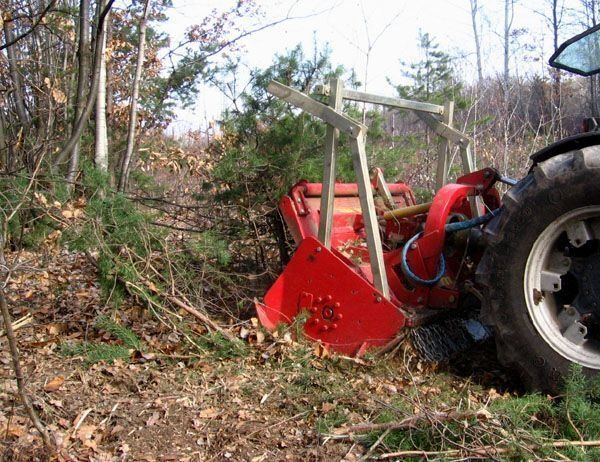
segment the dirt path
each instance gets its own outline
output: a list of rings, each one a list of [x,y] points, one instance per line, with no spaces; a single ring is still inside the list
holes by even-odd
[[[182,347],[181,335],[167,328],[134,305],[119,309],[120,322],[133,328],[145,344],[144,353],[134,352],[131,360],[89,364],[83,356],[68,357],[61,353],[63,345],[84,341],[115,343],[109,334],[94,327],[95,318],[112,311],[101,304],[93,269],[83,256],[62,252],[45,258],[34,254],[22,254],[18,257],[27,265],[35,262],[37,270],[23,272],[9,287],[9,301],[15,319],[31,312],[34,322],[18,330],[23,362],[34,404],[62,449],[61,460],[102,461],[301,461],[358,460],[368,447],[328,436],[335,427],[375,420],[385,414],[399,418],[413,412],[418,403],[432,399],[467,399],[484,401],[494,389],[478,388],[465,392],[465,379],[445,374],[427,374],[418,368],[409,374],[399,358],[384,361],[359,363],[339,358],[324,358],[310,346],[291,342],[289,336],[263,340],[250,323],[243,326],[253,344],[238,352],[216,344],[200,352]],[[45,454],[14,394],[15,388],[6,342],[3,337],[0,341],[0,369],[2,376],[0,421],[3,460],[45,460]],[[240,326],[231,329],[238,334]]]

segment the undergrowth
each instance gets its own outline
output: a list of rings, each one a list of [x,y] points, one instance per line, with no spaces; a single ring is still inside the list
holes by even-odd
[[[142,351],[144,347],[143,343],[134,332],[121,324],[107,317],[103,316],[98,319],[95,325],[98,329],[103,330],[111,334],[115,339],[122,343],[113,344],[94,342],[81,342],[63,343],[60,350],[62,355],[69,356],[83,356],[86,363],[91,364],[99,362],[112,362],[118,359],[125,360],[129,360],[134,352],[138,351]]]
[[[425,416],[423,421],[409,429],[386,431],[374,431],[359,438],[368,447],[379,441],[378,452],[397,452],[420,451],[436,453],[429,456],[431,460],[455,460],[447,455],[459,449],[465,458],[479,450],[488,451],[491,458],[496,450],[501,450],[498,456],[502,460],[528,460],[540,458],[587,461],[600,459],[600,449],[595,447],[582,447],[575,444],[560,448],[551,446],[554,441],[600,441],[600,377],[590,380],[583,375],[580,367],[574,367],[566,382],[563,395],[556,398],[535,394],[496,398],[478,408],[469,400],[456,394],[452,400],[443,389],[436,399],[424,398],[421,390],[415,389],[413,393],[399,397],[394,404],[388,406],[379,413],[376,423],[397,422],[418,412]],[[459,419],[439,419],[439,410],[463,413],[466,417]]]

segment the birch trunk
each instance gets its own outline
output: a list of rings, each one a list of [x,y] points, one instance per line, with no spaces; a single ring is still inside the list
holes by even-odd
[[[108,141],[106,115],[106,87],[107,83],[106,72],[106,43],[107,39],[106,34],[103,34],[102,52],[100,60],[98,91],[96,99],[96,119],[95,154],[94,161],[96,169],[106,172],[108,171]],[[106,19],[108,20],[108,15]]]
[[[139,27],[139,35],[138,52],[135,75],[133,81],[131,102],[130,109],[130,118],[127,139],[127,145],[126,152],[122,160],[121,167],[121,173],[118,186],[119,191],[124,192],[127,186],[128,180],[135,142],[135,136],[137,121],[137,109],[142,69],[144,58],[147,19],[149,10],[149,0],[145,0],[144,8]]]

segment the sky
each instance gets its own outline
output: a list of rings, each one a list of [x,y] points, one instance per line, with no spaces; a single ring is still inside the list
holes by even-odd
[[[361,81],[366,81],[367,91],[388,96],[394,96],[394,88],[386,81],[401,82],[403,78],[400,61],[413,62],[419,59],[417,40],[419,30],[429,33],[439,44],[441,49],[459,58],[455,60],[459,73],[467,80],[476,75],[473,33],[469,0],[432,0],[424,1],[402,0],[256,0],[266,15],[260,22],[269,23],[289,16],[293,18],[244,39],[241,44],[244,48],[243,63],[249,68],[263,68],[270,65],[275,54],[283,54],[301,42],[305,50],[312,50],[314,41],[320,44],[330,44],[333,65],[341,64],[348,69],[353,68]],[[512,71],[524,74],[534,72],[547,72],[545,64],[553,50],[550,35],[550,29],[540,12],[548,9],[548,0],[516,0],[513,29],[526,28],[529,32],[522,44],[532,45],[534,50],[516,49],[511,58]],[[502,37],[504,6],[504,0],[478,0],[483,59],[485,65],[484,74],[492,75],[500,71],[502,64]],[[169,19],[164,27],[176,43],[187,27],[199,22],[214,9],[223,10],[235,2],[226,0],[175,0],[168,12]],[[215,89],[203,86],[194,108],[179,111],[172,129],[177,132],[205,127],[209,120],[218,118],[221,111],[227,107],[227,100]],[[565,9],[564,30],[558,40],[563,41],[584,29],[566,16],[569,10],[579,8],[579,0],[564,0]],[[367,50],[371,46],[367,67]]]

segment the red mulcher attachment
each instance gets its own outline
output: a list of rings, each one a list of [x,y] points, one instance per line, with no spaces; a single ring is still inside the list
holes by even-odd
[[[405,324],[405,314],[393,303],[388,300],[373,287],[367,249],[361,243],[364,239],[357,184],[335,184],[334,210],[331,251],[316,240],[322,184],[300,182],[280,201],[280,209],[293,237],[300,245],[284,271],[264,297],[264,303],[257,302],[256,306],[260,322],[268,329],[274,329],[280,323],[290,324],[303,310],[309,315],[303,328],[307,337],[322,342],[325,347],[349,355],[360,353],[369,347],[381,346],[389,342]],[[395,204],[403,207],[414,205],[414,197],[411,190],[405,184],[388,185]]]
[[[303,311],[308,315],[303,329],[307,337],[322,343],[326,348],[350,355],[361,354],[365,349],[384,345],[393,340],[404,326],[418,326],[448,310],[459,307],[466,282],[473,279],[475,265],[464,261],[471,241],[470,231],[494,215],[484,211],[499,209],[499,194],[493,186],[499,175],[490,168],[464,175],[454,184],[443,185],[447,168],[445,157],[438,171],[443,173],[440,188],[431,203],[417,205],[412,190],[404,183],[386,184],[380,169],[375,169],[374,179],[369,179],[364,141],[366,127],[332,108],[277,82],[271,82],[268,91],[329,123],[323,184],[301,181],[281,200],[279,207],[298,248],[284,271],[266,294],[263,302],[255,301],[259,319],[267,329],[275,329],[279,323],[291,324]],[[335,128],[349,135],[357,184],[335,183]],[[421,112],[424,121],[439,134],[450,137],[463,148],[463,163],[467,171],[471,170],[468,146],[463,135],[427,113],[441,114],[445,108],[429,104],[410,102],[410,108]],[[338,100],[342,90],[336,81]],[[395,105],[402,107],[408,102],[401,100]],[[355,93],[350,92],[347,97],[356,98]],[[448,240],[447,233],[454,233]]]

